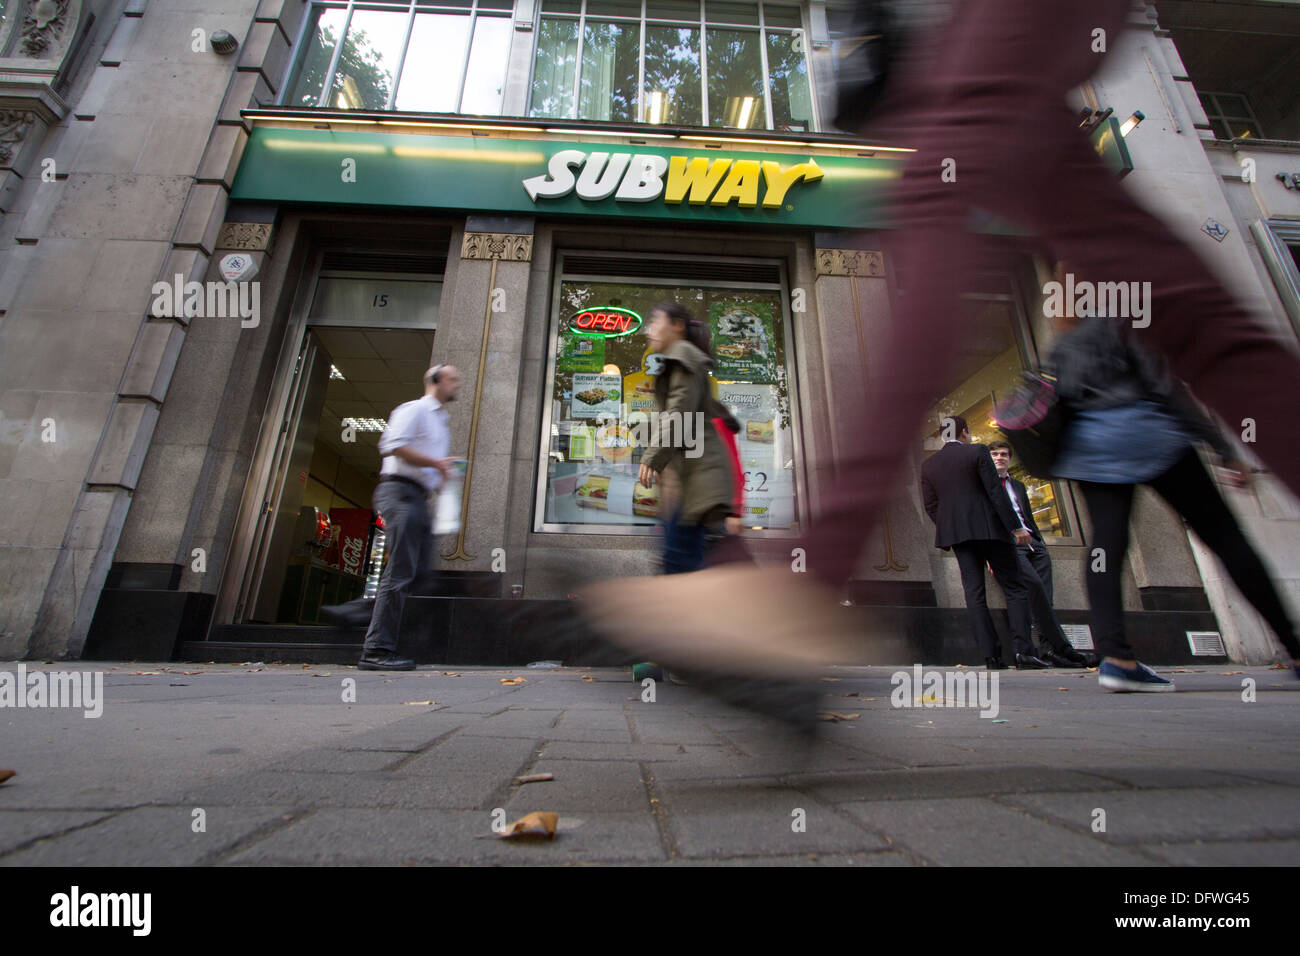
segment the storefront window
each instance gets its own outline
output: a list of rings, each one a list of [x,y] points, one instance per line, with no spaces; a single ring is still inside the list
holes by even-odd
[[[647,0],[644,6],[634,0],[545,0],[538,35],[530,111],[532,116],[746,129],[810,130],[813,124],[801,9],[798,4],[710,2],[703,6],[691,0]]]
[[[649,352],[644,326],[656,303],[679,302],[710,326],[715,354],[715,395],[741,422],[737,441],[745,487],[743,521],[748,527],[786,529],[796,527],[795,456],[781,289],[772,290],[594,281],[562,281],[554,330],[546,460],[539,496],[539,530],[616,532],[652,528],[661,514],[660,484],[649,490],[637,482],[638,463],[650,437],[650,415],[655,412],[654,381],[662,358]],[[688,447],[700,423],[691,423],[683,434]]]
[[[635,24],[625,25],[615,22],[595,22],[586,23],[583,52],[580,112],[584,117],[611,121],[632,122],[638,117],[638,66],[639,30]]]
[[[647,123],[693,126],[702,125],[702,96],[700,84],[699,29],[647,25],[646,37],[645,109],[640,118]]]
[[[462,0],[447,3],[313,4],[285,102],[290,105],[374,111],[391,109],[499,115],[512,32],[510,14],[514,5],[508,0]]]
[[[927,455],[943,446],[942,423],[945,418],[959,416],[967,421],[973,442],[987,444],[992,441],[1006,439],[992,418],[993,404],[1018,384],[1025,365],[1016,332],[1016,315],[1010,301],[989,301],[980,304],[971,327],[972,333],[964,339],[957,383],[932,409],[924,442]],[[1010,474],[1025,484],[1036,524],[1044,536],[1069,537],[1071,533],[1058,483],[1028,475],[1013,456]]]

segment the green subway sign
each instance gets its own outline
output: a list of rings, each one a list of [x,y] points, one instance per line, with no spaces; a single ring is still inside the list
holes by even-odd
[[[528,215],[619,218],[822,228],[871,228],[884,226],[881,198],[901,169],[900,159],[841,155],[828,150],[791,153],[567,142],[545,139],[510,139],[482,136],[445,136],[256,126],[244,153],[230,196],[236,201],[446,209]]]

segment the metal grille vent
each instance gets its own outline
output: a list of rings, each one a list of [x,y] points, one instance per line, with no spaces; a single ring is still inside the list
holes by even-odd
[[[1226,650],[1220,632],[1194,632],[1190,631],[1186,634],[1193,656],[1226,656]]]
[[[417,254],[378,252],[369,252],[336,249],[324,251],[321,271],[354,271],[392,273],[444,274],[446,266],[446,257],[430,254]]]
[[[564,260],[565,275],[575,274],[596,276],[605,275],[636,278],[662,278],[679,280],[684,284],[695,282],[734,282],[757,283],[776,285],[780,283],[780,267],[774,263],[729,262],[683,259],[626,258],[589,255],[567,255]]]

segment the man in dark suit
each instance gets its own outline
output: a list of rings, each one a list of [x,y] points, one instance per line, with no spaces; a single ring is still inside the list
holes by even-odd
[[[1042,668],[1050,666],[1032,653],[1029,593],[1019,567],[1015,546],[1029,543],[1031,535],[1016,518],[1010,501],[1000,484],[987,445],[970,443],[970,433],[964,418],[944,419],[944,432],[953,436],[921,466],[921,485],[925,509],[936,526],[935,546],[954,551],[959,565],[968,611],[977,642],[990,669],[1004,668],[999,640],[987,607],[984,568],[987,562],[1005,593],[1018,668]]]
[[[998,474],[1000,484],[1011,503],[1021,527],[1029,531],[1031,540],[1027,545],[1015,547],[1022,578],[1028,587],[1034,621],[1045,646],[1035,655],[1057,667],[1081,667],[1090,666],[1087,656],[1075,650],[1066,637],[1053,611],[1053,590],[1052,565],[1042,534],[1036,523],[1024,483],[1009,475],[1012,448],[1006,441],[993,441],[987,446]]]

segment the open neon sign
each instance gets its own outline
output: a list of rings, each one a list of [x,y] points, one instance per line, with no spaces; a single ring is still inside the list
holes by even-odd
[[[580,311],[569,319],[569,328],[574,334],[609,338],[625,336],[636,332],[642,327],[643,321],[641,316],[630,310],[614,307],[603,307]]]

